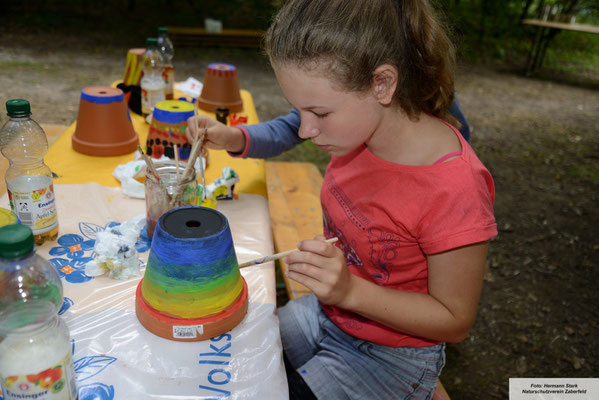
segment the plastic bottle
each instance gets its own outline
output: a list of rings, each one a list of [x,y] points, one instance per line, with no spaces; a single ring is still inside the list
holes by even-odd
[[[157,47],[157,38],[147,38],[146,43],[146,49],[142,56],[142,60],[143,76],[140,83],[142,94],[142,114],[147,115],[151,113],[156,103],[165,100],[165,85],[163,76],[164,62],[162,55]]]
[[[71,343],[68,328],[58,314],[63,298],[63,291],[60,278],[54,266],[35,252],[33,233],[27,226],[15,224],[0,228],[0,383],[4,400],[25,399],[50,400],[66,400],[77,399],[77,391],[71,353]]]
[[[6,184],[11,208],[23,224],[32,228],[36,244],[40,245],[47,240],[56,240],[58,233],[58,222],[51,170],[44,162],[44,157],[48,150],[47,138],[42,128],[31,118],[30,104],[27,100],[19,99],[13,99],[6,102],[6,107],[9,118],[0,131],[0,151],[11,162],[5,174]]]
[[[174,68],[172,62],[174,54],[174,47],[168,35],[168,28],[164,27],[158,27],[158,37],[157,39],[158,47],[163,57],[164,63],[164,69],[163,76],[166,87],[165,88],[165,98],[168,100],[172,100],[174,96],[174,83],[175,79],[174,74]]]

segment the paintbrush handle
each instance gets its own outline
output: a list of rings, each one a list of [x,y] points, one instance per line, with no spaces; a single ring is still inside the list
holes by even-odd
[[[265,257],[246,262],[239,265],[239,268],[242,268],[254,265],[262,264],[263,263],[280,259],[286,256],[291,253],[299,250],[298,248],[279,253]],[[338,241],[338,238],[334,237],[336,238],[327,239],[326,242],[329,243],[334,243]]]

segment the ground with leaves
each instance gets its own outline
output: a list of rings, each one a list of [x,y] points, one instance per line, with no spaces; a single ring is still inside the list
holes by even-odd
[[[449,345],[442,380],[453,399],[507,399],[509,377],[592,377],[599,371],[599,285],[599,133],[597,127],[599,112],[599,77],[557,76],[549,72],[539,78],[525,78],[519,69],[486,65],[462,65],[458,73],[457,93],[473,128],[472,145],[494,176],[497,191],[495,209],[500,234],[491,242],[484,288],[477,320],[469,337],[462,343]],[[78,37],[47,33],[36,35],[4,31],[0,37],[0,101],[19,96],[31,100],[35,120],[43,123],[70,124],[76,119],[81,89],[87,86],[108,84],[123,77],[126,49],[141,45],[117,40],[107,41],[92,35],[83,41]],[[201,80],[208,62],[230,62],[238,66],[241,86],[253,94],[260,120],[266,120],[289,111],[265,58],[252,50],[178,48],[175,57],[176,77],[180,80],[193,76]],[[285,156],[292,159],[302,152]],[[7,119],[3,112],[0,123]]]

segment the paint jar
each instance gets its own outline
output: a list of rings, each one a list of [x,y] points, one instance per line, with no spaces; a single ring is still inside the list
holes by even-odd
[[[188,175],[184,177],[184,172],[187,164],[182,162],[170,161],[166,161],[154,164],[159,179],[157,179],[151,171],[146,170],[145,188],[146,210],[146,227],[149,239],[152,239],[155,227],[159,217],[164,213],[172,209],[184,206],[194,206],[198,205],[198,185],[196,178],[195,169],[192,168]]]

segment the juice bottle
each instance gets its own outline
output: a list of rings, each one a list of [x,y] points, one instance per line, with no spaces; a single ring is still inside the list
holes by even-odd
[[[6,102],[6,107],[9,118],[0,131],[0,151],[9,160],[10,164],[5,174],[7,189],[11,208],[21,222],[32,230],[36,244],[40,245],[48,240],[56,240],[58,233],[58,221],[51,170],[44,162],[44,157],[48,150],[47,138],[44,131],[31,117],[30,104],[27,100],[19,99],[13,99]]]

